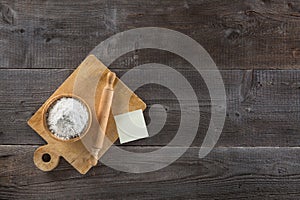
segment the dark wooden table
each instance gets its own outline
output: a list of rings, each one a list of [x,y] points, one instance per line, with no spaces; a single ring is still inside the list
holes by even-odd
[[[150,199],[154,198],[209,199],[300,199],[300,193],[300,94],[300,2],[296,0],[208,0],[190,1],[168,0],[164,1],[112,0],[59,1],[55,0],[46,1],[34,0],[18,1],[0,0],[0,176],[0,199]],[[188,151],[174,163],[167,167],[154,172],[139,174],[120,172],[101,164],[92,169],[85,175],[81,175],[62,159],[59,165],[54,171],[46,173],[36,168],[32,160],[34,150],[45,142],[25,123],[31,116],[80,63],[97,44],[115,34],[132,28],[149,26],[169,28],[184,33],[199,42],[210,54],[221,71],[227,94],[227,115],[224,130],[214,150],[205,159],[198,159],[198,153],[210,121],[210,101],[207,89],[202,79],[185,60],[173,54],[152,49],[137,50],[121,57],[109,67],[120,76],[133,67],[141,64],[153,62],[165,64],[177,70],[187,78],[197,94],[201,112],[201,119],[197,136]],[[166,125],[160,133],[150,138],[123,145],[123,149],[138,152],[142,150],[152,151],[166,145],[175,135],[180,118],[180,108],[175,96],[167,89],[161,86],[151,84],[143,86],[135,92],[149,105],[160,104],[167,110],[168,116]],[[146,120],[150,121],[146,111]]]

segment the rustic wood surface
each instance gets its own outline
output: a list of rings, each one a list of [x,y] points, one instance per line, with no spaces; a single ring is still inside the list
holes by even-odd
[[[155,172],[143,174],[130,174],[123,172],[117,172],[113,169],[102,165],[92,168],[87,174],[83,176],[76,172],[63,160],[56,170],[46,173],[36,169],[31,160],[26,158],[31,156],[37,146],[19,145],[2,145],[0,153],[1,158],[0,164],[7,169],[1,172],[1,188],[0,198],[27,199],[31,198],[38,199],[59,199],[63,198],[78,199],[110,199],[145,198],[149,199],[162,197],[166,199],[176,198],[197,199],[299,199],[299,184],[300,164],[298,157],[300,149],[296,147],[292,148],[276,148],[272,147],[254,148],[219,147],[214,149],[209,156],[201,160],[197,159],[199,148],[191,148],[178,160],[170,166]],[[158,147],[138,147],[153,151]],[[127,150],[137,149],[137,147],[126,147]]]
[[[176,198],[197,199],[299,199],[300,177],[299,147],[300,139],[300,2],[296,0],[210,0],[194,1],[168,0],[162,1],[114,0],[110,1],[98,0],[70,0],[62,1],[54,0],[46,1],[32,0],[20,1],[0,0],[0,199],[132,199]],[[165,145],[173,138],[177,131],[181,112],[194,112],[194,107],[199,105],[201,118],[198,133],[192,145],[181,158],[169,166],[158,171],[142,174],[132,174],[118,171],[100,164],[85,175],[81,175],[63,159],[54,171],[46,173],[35,168],[32,158],[35,149],[46,143],[25,123],[82,61],[97,44],[115,34],[132,28],[149,26],[169,28],[186,34],[201,44],[209,53],[221,71],[227,94],[227,115],[224,129],[215,149],[204,159],[198,159],[198,153],[210,121],[210,100],[207,88],[202,79],[184,59],[170,53],[151,49],[133,51],[119,58],[109,68],[120,77],[130,69],[141,64],[154,62],[165,64],[172,67],[184,75],[193,87],[198,98],[198,103],[186,97],[184,109],[180,110],[178,101],[171,91],[161,86],[150,84],[139,88],[136,92],[148,105],[161,104],[163,109],[155,110],[156,114],[163,112],[168,113],[166,124],[160,132],[150,138],[123,145],[123,149],[137,152],[152,151]],[[148,108],[145,113],[147,123],[151,122]],[[151,77],[151,69],[145,69]]]

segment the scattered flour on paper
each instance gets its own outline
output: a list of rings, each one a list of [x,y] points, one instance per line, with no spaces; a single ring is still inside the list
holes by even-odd
[[[88,110],[84,104],[80,101],[74,98],[67,97],[63,97],[55,102],[49,109],[47,120],[48,127],[51,132],[57,137],[64,140],[67,140],[81,136],[84,132],[87,126],[89,119],[89,114]]]

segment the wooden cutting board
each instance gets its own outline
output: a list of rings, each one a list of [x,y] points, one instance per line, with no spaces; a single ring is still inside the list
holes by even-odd
[[[53,169],[58,165],[60,157],[62,157],[66,160],[76,169],[82,174],[86,174],[93,165],[90,146],[92,146],[92,135],[99,132],[99,125],[96,114],[96,109],[99,107],[102,91],[105,85],[105,75],[110,71],[107,67],[93,55],[89,55],[82,63],[50,97],[28,121],[28,125],[38,133],[48,144],[40,147],[34,152],[34,162],[38,168],[44,171],[49,171]],[[51,104],[61,97],[75,97],[83,101],[87,106],[90,113],[90,122],[85,134],[82,137],[68,141],[63,141],[58,139],[50,132],[46,123],[46,115]],[[116,125],[114,121],[113,114],[116,115],[140,109],[144,110],[146,108],[146,104],[125,85],[121,80],[117,79],[114,84],[114,94],[111,111],[106,132],[106,137],[104,140],[103,146],[98,156],[98,160],[118,138]]]

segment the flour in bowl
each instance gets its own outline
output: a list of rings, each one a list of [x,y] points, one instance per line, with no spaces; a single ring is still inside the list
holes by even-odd
[[[89,119],[89,114],[88,110],[85,105],[80,101],[74,98],[67,97],[63,97],[55,102],[49,109],[47,118],[47,122],[49,130],[57,137],[64,140],[68,140],[74,138],[79,137],[83,134],[87,127]]]

